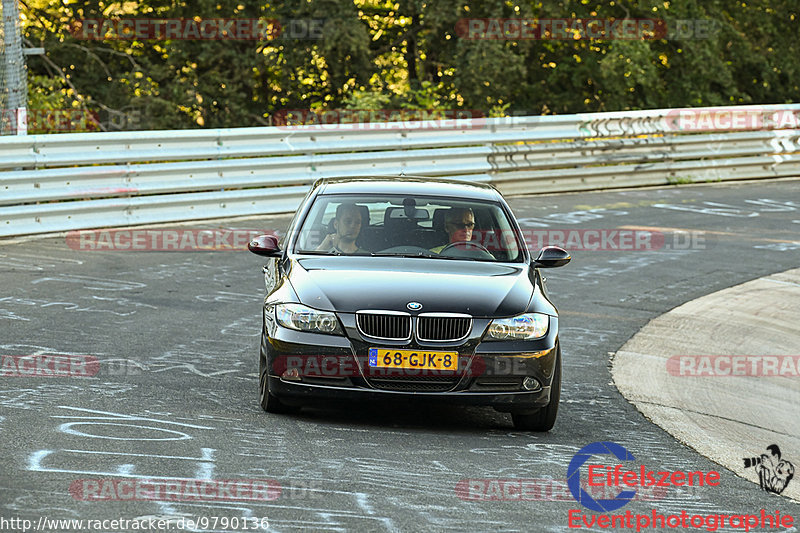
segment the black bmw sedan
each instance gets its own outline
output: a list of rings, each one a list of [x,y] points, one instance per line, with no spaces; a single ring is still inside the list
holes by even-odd
[[[316,182],[297,211],[281,244],[273,235],[262,235],[249,243],[250,252],[272,258],[264,268],[267,293],[264,303],[259,369],[260,405],[268,412],[286,412],[314,399],[347,399],[356,401],[408,397],[424,401],[445,401],[488,406],[511,414],[517,430],[550,431],[556,420],[560,393],[561,365],[557,310],[548,298],[539,268],[559,267],[569,262],[569,253],[557,247],[545,247],[532,259],[514,216],[499,192],[489,185],[427,178],[325,178]]]

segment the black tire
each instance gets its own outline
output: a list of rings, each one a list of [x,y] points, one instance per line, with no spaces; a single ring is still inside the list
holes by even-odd
[[[261,352],[259,356],[259,403],[263,410],[269,413],[279,414],[292,412],[298,409],[287,405],[282,402],[270,392],[269,388],[268,369],[263,343],[265,340],[262,334],[262,343]]]
[[[560,346],[557,349],[553,380],[551,385],[550,400],[548,405],[531,414],[512,413],[512,418],[515,429],[522,431],[547,432],[553,428],[557,417],[561,386],[561,355]]]

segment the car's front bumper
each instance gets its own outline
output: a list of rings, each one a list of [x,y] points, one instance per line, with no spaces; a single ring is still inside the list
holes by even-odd
[[[347,319],[343,320],[347,336],[335,336],[295,331],[272,324],[267,325],[263,342],[268,364],[270,392],[288,403],[301,403],[316,399],[327,400],[359,400],[412,398],[421,400],[492,406],[501,411],[531,412],[549,403],[558,339],[558,318],[551,317],[549,332],[542,338],[532,341],[498,342],[480,342],[489,323],[489,319],[475,319],[471,336],[458,344],[380,341],[362,337]],[[445,376],[412,374],[374,376],[374,370],[367,366],[368,352],[372,347],[455,352],[459,354],[459,371]]]
[[[333,400],[356,401],[372,401],[411,400],[418,401],[452,403],[468,405],[491,406],[500,411],[507,412],[521,412],[533,410],[546,406],[550,399],[550,386],[544,387],[537,391],[499,392],[474,392],[470,390],[438,392],[401,391],[352,386],[311,384],[284,380],[274,376],[269,376],[270,392],[288,404],[303,404],[316,401]]]

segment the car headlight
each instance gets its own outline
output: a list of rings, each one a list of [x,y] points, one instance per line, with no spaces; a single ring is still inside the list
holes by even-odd
[[[529,340],[541,338],[546,334],[549,326],[549,316],[544,314],[536,313],[526,313],[514,317],[502,319],[497,319],[493,320],[488,330],[486,340]]]
[[[285,304],[277,304],[275,307],[275,314],[277,322],[284,327],[300,331],[329,334],[343,334],[336,316],[333,312],[320,311],[300,304],[290,303]]]

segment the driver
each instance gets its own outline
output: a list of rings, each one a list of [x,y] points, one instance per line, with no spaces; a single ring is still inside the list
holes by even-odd
[[[472,240],[473,232],[475,225],[475,221],[474,214],[471,208],[455,208],[448,211],[445,216],[445,229],[448,233],[449,241],[447,244],[430,249],[432,252],[439,253],[449,244],[457,242],[468,242]]]
[[[369,253],[368,251],[360,247],[355,243],[360,233],[362,222],[362,216],[358,206],[353,203],[343,203],[337,206],[335,217],[333,220],[334,233],[327,235],[317,249],[319,251],[325,251],[332,253],[352,254]]]

